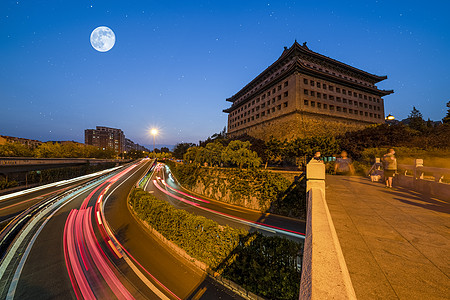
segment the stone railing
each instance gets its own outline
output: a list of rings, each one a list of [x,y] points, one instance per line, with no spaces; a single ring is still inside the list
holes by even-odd
[[[321,162],[311,161],[307,166],[307,217],[306,236],[303,256],[303,260],[299,299],[356,299],[356,297],[350,277],[330,213],[328,207],[325,196],[325,165]]]
[[[418,192],[427,194],[441,198],[445,200],[450,200],[450,184],[444,182],[444,176],[450,179],[450,169],[445,168],[429,167],[423,166],[423,159],[416,159],[414,165],[410,165],[398,164],[398,174],[394,179],[394,184],[411,189]]]

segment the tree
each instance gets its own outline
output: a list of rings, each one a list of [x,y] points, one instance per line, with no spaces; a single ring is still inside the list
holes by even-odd
[[[6,142],[5,144],[1,145],[0,146],[0,157],[29,157],[33,156],[32,150],[28,147],[27,146],[20,143],[11,142]]]
[[[183,159],[184,155],[190,147],[194,147],[196,145],[192,143],[177,143],[174,148],[173,155],[178,159]]]
[[[264,145],[266,146],[265,153],[265,168],[267,168],[267,164],[270,162],[280,162],[284,160],[286,156],[286,140],[285,142],[275,139],[272,136],[271,139]]]
[[[57,143],[49,142],[47,142],[42,144],[34,150],[35,156],[39,158],[57,158],[64,157],[63,154],[61,147],[61,144]]]
[[[443,123],[446,124],[450,124],[450,101],[448,101],[446,105],[447,109],[448,107],[447,112],[447,114],[442,120]]]
[[[164,153],[169,153],[170,151],[171,150],[167,147],[161,147],[161,152]]]
[[[251,146],[250,142],[244,142],[237,140],[235,141],[231,141],[222,153],[222,159],[224,162],[236,165],[240,168],[247,167],[251,168],[255,167],[259,167],[261,164],[261,160],[255,151],[250,150],[250,146]]]
[[[413,106],[413,108],[410,114],[407,119],[408,119],[408,126],[412,129],[423,132],[426,129],[426,125],[422,115],[420,111],[415,108],[415,106]]]
[[[244,142],[247,141],[251,144],[250,148],[253,152],[254,150],[262,160],[265,161],[267,160],[266,153],[266,143],[264,140],[256,138],[247,134],[245,134],[238,137],[234,138],[230,140],[239,140]],[[229,142],[224,145],[226,146]]]
[[[222,162],[222,152],[223,152],[225,147],[220,143],[220,142],[216,141],[215,142],[207,144],[204,150],[204,162],[207,162],[209,166],[215,166],[215,165],[219,166]]]
[[[204,162],[204,157],[205,149],[202,147],[193,146],[188,149],[187,150],[183,157],[184,161],[187,163],[191,163],[195,164],[200,165]]]

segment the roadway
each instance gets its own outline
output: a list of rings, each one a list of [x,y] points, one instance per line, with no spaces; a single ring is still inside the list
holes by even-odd
[[[30,236],[37,234],[33,244],[29,238],[25,244],[18,249],[13,270],[8,278],[17,283],[15,287],[11,285],[3,289],[3,293],[8,293],[10,298],[21,299],[77,298],[75,294],[77,287],[72,285],[67,266],[71,264],[65,255],[66,248],[63,242],[67,240],[65,227],[72,210],[81,211],[93,206],[96,202],[100,189],[109,183],[126,180],[126,173],[119,178],[114,175],[99,181],[83,191],[75,193],[65,204],[48,213],[40,224],[30,232]],[[109,298],[113,293],[100,273],[96,264],[91,257],[89,267],[84,273],[89,279],[96,296],[100,298]],[[102,240],[97,229],[95,236],[97,240]],[[25,261],[20,257],[25,254],[29,251]],[[125,279],[121,278],[125,285],[128,285]],[[126,171],[132,172],[132,170],[126,169],[119,174]],[[19,266],[23,261],[23,267]],[[2,281],[6,279],[4,275]]]
[[[19,214],[21,212],[46,198],[56,195],[95,178],[101,176],[105,172],[97,172],[97,173],[72,179],[49,184],[10,194],[0,196],[0,223],[8,220]]]
[[[29,232],[14,254],[8,267],[0,266],[0,298],[4,298],[7,293],[11,299],[83,298],[158,299],[239,299],[227,289],[208,278],[157,240],[132,217],[127,207],[127,196],[133,185],[147,172],[152,162],[144,160],[97,182],[77,191],[53,208],[46,210],[42,218]]]
[[[218,284],[176,254],[152,235],[129,212],[128,205],[126,199],[133,185],[143,174],[134,178],[121,186],[119,186],[115,192],[105,200],[105,216],[114,234],[130,255],[144,267],[140,268],[145,275],[147,271],[155,277],[165,286],[178,297],[182,299],[241,299],[237,295],[233,295],[229,290]]]
[[[205,217],[213,220],[222,225],[229,225],[235,227],[239,227],[249,231],[258,231],[265,235],[272,236],[279,236],[298,241],[304,239],[305,227],[305,222],[298,219],[290,218],[278,215],[252,210],[218,201],[195,194],[183,188],[173,176],[167,165],[159,164],[154,175],[145,186],[145,190],[159,198],[167,201],[177,208],[185,210]]]

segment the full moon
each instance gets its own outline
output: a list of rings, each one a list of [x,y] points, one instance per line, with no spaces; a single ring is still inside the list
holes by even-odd
[[[93,30],[91,34],[90,39],[91,44],[94,49],[100,52],[106,52],[108,51],[114,46],[115,42],[115,35],[113,31],[109,28],[105,26],[100,26]]]

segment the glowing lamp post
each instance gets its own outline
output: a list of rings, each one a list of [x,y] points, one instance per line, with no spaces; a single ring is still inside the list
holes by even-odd
[[[390,114],[386,116],[385,120],[389,127],[390,126],[394,124],[395,117],[392,115]]]
[[[155,155],[156,157],[155,146],[155,142],[157,133],[158,135],[158,130],[156,128],[152,128],[154,129],[151,129],[151,133],[153,136],[153,152]]]
[[[395,117],[393,115],[389,114],[386,118],[387,121],[391,121],[395,120]]]

